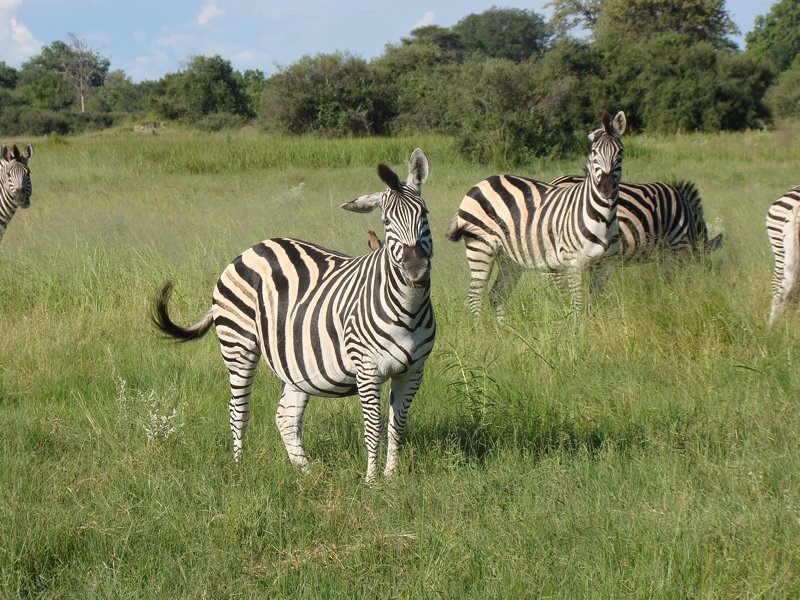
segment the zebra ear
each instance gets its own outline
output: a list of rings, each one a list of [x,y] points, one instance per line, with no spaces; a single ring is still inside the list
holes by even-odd
[[[5,160],[10,161],[11,159],[11,149],[8,145],[4,145],[2,146],[2,150],[0,153],[0,157]]]
[[[414,150],[408,162],[409,170],[406,183],[409,187],[413,187],[419,194],[422,184],[426,181],[429,174],[429,166],[427,158],[423,151],[419,148]]]
[[[26,160],[30,158],[33,154],[33,148],[31,144],[28,144],[26,148],[25,152],[23,156]]]
[[[623,111],[619,111],[614,118],[613,122],[613,126],[617,133],[620,136],[625,132],[627,123],[626,117]]]
[[[382,191],[361,196],[349,202],[342,204],[340,208],[353,212],[362,213],[366,213],[370,212],[380,205],[380,201],[382,196]]]
[[[19,159],[21,156],[19,149],[15,143],[12,147],[12,155],[13,159]]]
[[[377,169],[379,177],[388,187],[394,191],[400,191],[400,181],[398,176],[391,168],[384,164],[379,164]]]

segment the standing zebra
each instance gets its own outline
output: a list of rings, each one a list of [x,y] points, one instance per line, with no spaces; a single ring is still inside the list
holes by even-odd
[[[32,146],[28,145],[24,154],[20,154],[19,148],[15,144],[10,148],[4,145],[0,154],[0,242],[3,237],[10,221],[18,207],[29,208],[32,189],[28,160],[33,154]]]
[[[172,287],[167,282],[154,304],[153,318],[159,330],[179,340],[199,339],[214,324],[230,379],[231,398],[229,406],[234,458],[239,461],[250,414],[251,386],[260,355],[284,383],[275,419],[291,462],[305,471],[308,459],[301,443],[302,417],[310,396],[342,397],[358,393],[362,407],[367,458],[366,482],[375,482],[382,424],[380,401],[381,383],[392,377],[385,476],[391,476],[397,470],[397,453],[406,423],[407,412],[423,377],[423,366],[434,344],[435,322],[430,296],[430,262],[433,250],[425,203],[420,194],[429,171],[426,155],[418,148],[410,156],[408,176],[404,183],[387,165],[378,165],[378,174],[388,187],[385,192],[366,195],[341,206],[348,211],[367,212],[380,207],[385,228],[385,243],[381,248],[361,257],[350,257],[304,241],[285,238],[268,239],[243,252],[223,272],[213,292],[211,308],[198,323],[185,328],[174,324],[166,310]]]
[[[582,307],[582,273],[601,257],[619,252],[617,205],[623,153],[622,135],[626,127],[625,115],[621,111],[612,119],[608,112],[602,112],[601,128],[589,134],[592,144],[587,163],[587,175],[576,185],[563,187],[527,178],[510,175],[494,175],[480,182],[470,189],[464,197],[446,235],[452,242],[464,238],[471,279],[467,298],[472,312],[477,317],[494,265],[498,263],[498,274],[490,296],[499,319],[504,318],[504,303],[525,268],[566,274],[574,309],[579,312]]]
[[[673,185],[659,182],[639,184],[620,182],[617,215],[620,233],[620,254],[625,261],[651,259],[660,250],[665,249],[677,252],[711,251],[721,247],[722,233],[709,241],[707,225],[704,218],[701,197],[694,183],[684,181]],[[580,183],[583,178],[578,176],[565,176],[552,181],[551,185],[567,187]]]
[[[767,232],[774,255],[774,269],[771,280],[772,298],[769,324],[774,323],[790,303],[797,300],[798,280],[800,273],[800,186],[795,186],[769,207],[766,218]]]

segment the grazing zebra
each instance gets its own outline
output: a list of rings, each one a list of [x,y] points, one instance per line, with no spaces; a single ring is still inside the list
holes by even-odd
[[[574,309],[579,312],[582,307],[582,273],[601,257],[619,252],[619,239],[616,212],[623,153],[622,135],[626,127],[625,115],[621,111],[612,119],[608,112],[604,112],[601,119],[602,126],[589,135],[592,145],[588,158],[587,174],[577,185],[564,187],[513,175],[495,175],[480,182],[470,189],[464,197],[446,235],[452,242],[464,238],[471,279],[469,284],[468,301],[472,312],[477,317],[493,268],[497,262],[498,272],[490,297],[500,320],[504,318],[504,302],[525,268],[566,274]]]
[[[10,221],[18,207],[29,208],[32,189],[28,159],[34,154],[32,146],[28,145],[24,154],[20,154],[19,148],[15,144],[10,148],[4,145],[0,154],[0,242],[3,237]]]
[[[797,300],[798,280],[800,273],[800,185],[791,189],[769,207],[766,218],[767,232],[774,255],[774,269],[771,280],[772,294],[771,310],[769,320],[770,324],[774,323],[781,315],[789,304]]]
[[[385,476],[391,476],[397,469],[397,455],[410,404],[422,381],[423,366],[435,342],[435,320],[430,298],[431,236],[421,189],[428,176],[428,160],[420,148],[410,156],[408,176],[404,183],[387,165],[378,165],[378,174],[388,187],[385,192],[365,195],[341,206],[348,211],[367,212],[380,207],[385,228],[385,243],[381,248],[363,256],[352,257],[303,241],[285,238],[268,239],[243,252],[223,272],[213,292],[211,309],[195,324],[185,328],[174,324],[166,310],[172,287],[167,282],[156,299],[152,317],[159,330],[179,340],[199,339],[214,324],[230,379],[231,398],[229,405],[234,457],[238,461],[242,454],[243,436],[249,422],[251,387],[260,355],[284,383],[276,415],[277,425],[291,462],[306,471],[308,460],[301,443],[302,417],[310,396],[342,397],[358,393],[362,407],[367,458],[366,482],[375,482],[382,425],[380,401],[381,383],[392,377]]]
[[[620,182],[617,216],[620,234],[620,255],[626,261],[653,258],[658,251],[664,249],[679,252],[711,251],[721,247],[722,233],[710,240],[703,213],[701,196],[693,182],[682,182],[672,185],[659,182],[636,184]],[[552,181],[551,185],[568,187],[580,183],[583,178],[578,176],[565,176]]]

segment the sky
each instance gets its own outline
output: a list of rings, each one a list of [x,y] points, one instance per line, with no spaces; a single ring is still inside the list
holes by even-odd
[[[16,68],[56,40],[70,43],[72,34],[111,62],[111,70],[121,69],[135,82],[160,79],[166,74],[182,70],[190,57],[219,55],[230,62],[235,70],[258,69],[269,75],[307,55],[342,51],[369,60],[383,54],[386,44],[397,44],[415,28],[424,25],[452,26],[468,14],[482,12],[494,6],[532,10],[548,19],[553,11],[545,6],[549,0],[446,0],[406,0],[387,2],[376,0],[186,0],[178,2],[166,0],[0,0],[0,60]],[[755,17],[769,12],[774,0],[726,0],[729,14],[742,33],[733,39],[743,50],[745,34],[753,29]]]

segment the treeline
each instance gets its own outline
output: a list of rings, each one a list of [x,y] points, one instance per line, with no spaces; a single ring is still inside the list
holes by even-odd
[[[737,32],[722,0],[554,0],[551,21],[532,11],[495,8],[465,17],[452,27],[427,26],[417,29],[398,43],[387,45],[382,56],[369,61],[345,52],[307,56],[267,77],[260,70],[235,71],[229,61],[219,56],[191,56],[184,69],[155,81],[136,83],[73,35],[70,43],[55,41],[16,70],[0,62],[0,130],[7,135],[73,133],[130,122],[167,120],[211,131],[250,125],[272,132],[337,136],[430,132],[454,135],[464,156],[513,164],[582,147],[586,133],[596,126],[600,109],[625,110],[631,128],[639,132],[712,131],[767,127],[779,119],[800,118],[800,4],[795,0],[778,0],[746,36],[746,51],[738,51],[729,36]]]

